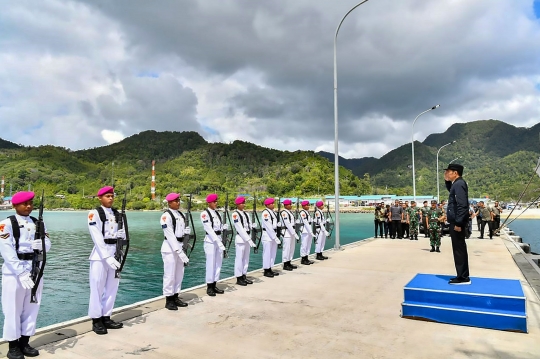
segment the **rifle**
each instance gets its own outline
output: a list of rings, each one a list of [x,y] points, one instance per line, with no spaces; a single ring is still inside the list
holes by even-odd
[[[281,200],[282,199],[278,198],[277,221],[277,225],[276,234],[278,239],[280,239],[282,237],[282,233],[284,228],[282,224],[281,211]],[[278,248],[282,248],[282,244],[281,242],[278,246]]]
[[[297,243],[299,243],[303,229],[303,223],[300,219],[299,205],[300,203],[298,196],[296,200],[295,220],[295,231],[299,238],[297,239]]]
[[[330,235],[329,234],[329,238],[331,237],[333,232],[334,226],[334,218],[333,218],[329,209],[329,202],[327,202],[327,207],[326,216],[325,221],[326,219],[325,228]]]
[[[115,278],[120,278],[120,274],[125,264],[126,259],[128,252],[130,244],[130,240],[127,219],[125,211],[127,202],[127,189],[122,200],[122,206],[120,216],[118,223],[118,230],[125,229],[125,239],[117,239],[116,247],[115,258],[120,263],[120,267],[115,272]]]
[[[316,205],[313,213],[312,224],[312,230],[313,234],[315,234],[314,244],[316,245],[317,243],[318,235],[320,232],[320,222],[318,225],[316,222],[316,218],[317,208]],[[318,232],[317,230],[318,228]]]
[[[254,254],[258,254],[258,250],[262,237],[262,229],[260,221],[256,211],[256,204],[257,198],[255,194],[254,198],[253,209],[251,219],[251,223],[257,223],[259,228],[251,228],[251,239],[256,245],[257,246],[252,249],[254,250]]]
[[[234,235],[234,233],[232,229],[223,229],[222,232],[222,242],[225,247],[224,254],[224,258],[228,258],[228,250],[232,241],[232,239]],[[230,223],[231,222],[228,208],[228,194],[227,192],[225,201],[224,214],[223,225],[226,225],[228,219]]]
[[[36,239],[40,239],[42,244],[42,251],[34,250],[33,253],[31,276],[32,280],[35,284],[31,291],[30,303],[37,303],[36,293],[39,286],[39,283],[43,275],[44,269],[46,262],[46,244],[45,237],[46,239],[45,228],[43,219],[44,201],[44,190],[42,190],[41,203],[40,203],[38,219],[36,223],[36,230],[34,238]]]
[[[189,258],[195,246],[196,240],[196,235],[195,228],[191,211],[192,201],[192,194],[186,195],[189,199],[188,200],[187,211],[186,216],[187,224],[191,229],[191,234],[185,234],[183,240],[182,244],[184,252],[187,256]]]

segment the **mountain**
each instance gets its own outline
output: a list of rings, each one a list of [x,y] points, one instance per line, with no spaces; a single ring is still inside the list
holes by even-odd
[[[0,138],[0,149],[13,149],[20,148],[23,147],[12,142],[5,140],[4,140]]]
[[[31,188],[39,191],[43,188],[49,196],[46,202],[48,207],[92,208],[97,202],[92,197],[101,186],[114,184],[119,194],[129,190],[128,209],[149,209],[160,208],[160,203],[150,199],[151,163],[155,159],[157,200],[171,192],[192,193],[201,201],[207,193],[230,193],[230,202],[239,193],[257,193],[259,197],[266,196],[317,196],[333,193],[334,166],[331,162],[311,151],[281,151],[267,148],[243,141],[235,141],[229,144],[207,142],[196,132],[167,132],[145,131],[111,145],[78,151],[52,146],[24,147],[0,151],[0,175],[5,176],[7,186],[11,185],[14,192]],[[341,189],[343,194],[364,194],[370,191],[369,181],[357,178],[350,170],[340,167]]]
[[[439,155],[439,178],[441,195],[447,193],[444,185],[442,170],[452,160],[465,166],[464,177],[468,181],[471,195],[475,197],[488,196],[506,199],[517,199],[534,172],[540,150],[539,136],[540,124],[527,128],[519,128],[497,120],[483,120],[474,122],[453,124],[443,133],[429,135],[423,142],[415,141],[415,173],[417,194],[436,195],[437,191],[436,162],[437,152],[442,146],[452,142],[456,142],[442,149]],[[389,152],[375,161],[372,157],[340,160],[340,164],[349,169],[356,175],[362,178],[367,174],[375,191],[386,191],[404,195],[412,195],[412,163],[411,146],[409,142]],[[539,196],[533,193],[540,185],[540,179],[535,176],[524,197],[528,200]],[[325,153],[324,157],[333,162],[333,154]]]

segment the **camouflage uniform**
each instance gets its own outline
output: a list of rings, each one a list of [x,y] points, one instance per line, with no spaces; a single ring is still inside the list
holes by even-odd
[[[440,247],[441,243],[441,228],[440,224],[439,219],[444,213],[439,209],[430,209],[428,212],[429,225],[429,229],[430,245],[433,247]]]
[[[418,227],[419,223],[418,212],[418,208],[416,207],[409,207],[408,210],[409,216],[410,234],[411,240],[414,236],[417,241],[418,238]]]

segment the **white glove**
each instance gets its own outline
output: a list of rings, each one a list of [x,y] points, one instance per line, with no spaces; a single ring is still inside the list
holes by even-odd
[[[296,232],[295,235],[295,239],[298,240],[300,238]]]
[[[35,250],[42,251],[43,249],[42,243],[41,239],[35,239],[34,241],[33,239],[31,246],[33,250]]]
[[[278,245],[281,244],[281,240],[280,242],[279,238],[276,237],[275,241]]]
[[[180,249],[177,253],[179,257],[183,262],[185,264],[189,263],[189,259],[185,253],[181,250]]]
[[[256,246],[256,244],[251,240],[249,240],[248,243],[250,246],[250,247],[255,248]]]
[[[228,230],[229,229],[229,225],[227,224],[223,224],[222,227],[223,230]]]
[[[119,269],[121,265],[120,264],[115,258],[111,256],[105,259],[106,263],[110,266],[110,268],[114,270]]]
[[[124,239],[126,238],[126,234],[124,229],[122,228],[123,229],[119,229],[116,234],[116,238],[119,239]]]
[[[330,235],[330,233],[329,232],[325,230],[324,232],[326,237],[329,237]]]
[[[252,223],[251,226],[252,229],[256,229],[257,228],[257,224],[256,223]]]
[[[219,240],[218,245],[219,249],[223,251],[226,249],[222,242],[220,241]]]
[[[30,289],[32,289],[34,287],[34,283],[31,278],[30,274],[27,270],[19,275],[19,279],[23,288],[27,290]]]
[[[191,228],[188,226],[184,228],[184,234],[187,235],[191,234]]]

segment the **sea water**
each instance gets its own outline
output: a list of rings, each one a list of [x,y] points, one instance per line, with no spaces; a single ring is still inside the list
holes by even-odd
[[[87,228],[87,212],[80,211],[70,212],[44,212],[44,218],[53,247],[47,254],[47,261],[43,280],[44,286],[42,301],[37,326],[42,327],[87,315],[89,296],[89,263],[88,258],[93,247],[93,243]],[[128,255],[121,279],[115,307],[123,306],[162,295],[163,262],[160,251],[164,238],[160,223],[161,212],[140,212],[134,211],[127,214],[131,241]],[[195,248],[190,258],[190,264],[186,268],[182,288],[187,288],[205,283],[205,257],[203,248],[204,232],[198,213],[193,212],[197,239]],[[342,214],[340,216],[340,244],[347,244],[373,236],[373,214]],[[232,244],[229,257],[223,260],[221,278],[234,276],[234,244]],[[262,243],[257,254],[251,253],[249,270],[261,269],[262,265]],[[334,234],[326,243],[326,249],[334,247]],[[13,211],[1,211],[0,220],[13,214]],[[296,244],[295,258],[299,257],[300,244]],[[276,263],[281,262],[281,250],[278,250]]]
[[[540,253],[540,219],[517,219],[508,225],[518,236],[522,237],[523,243],[528,243],[531,247],[531,251],[536,253]]]

